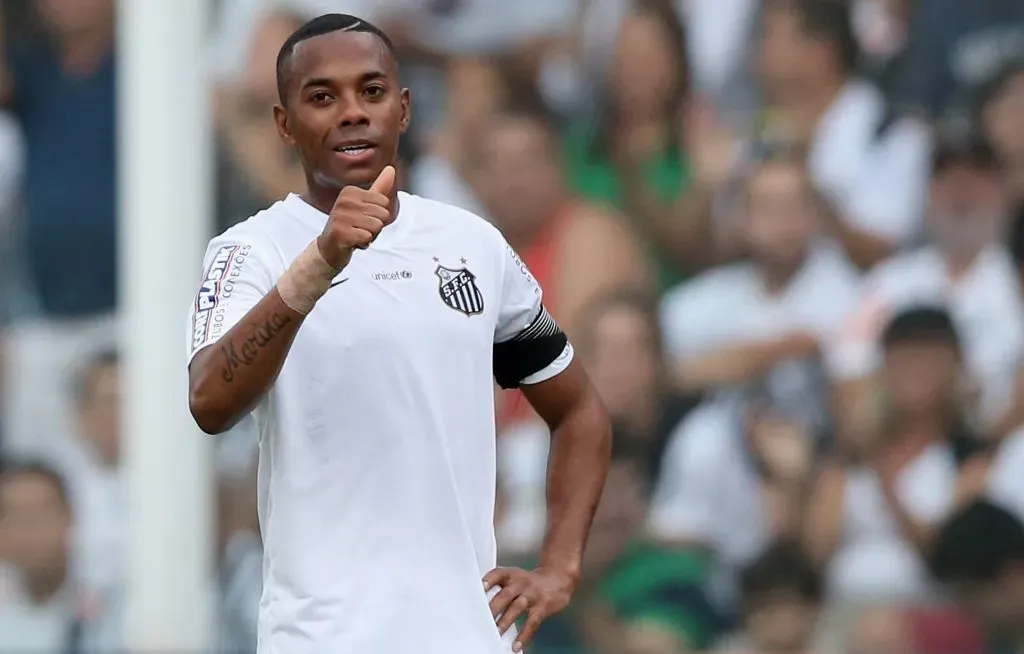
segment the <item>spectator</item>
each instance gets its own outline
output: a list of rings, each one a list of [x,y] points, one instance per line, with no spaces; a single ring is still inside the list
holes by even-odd
[[[605,72],[605,88],[596,122],[583,122],[569,130],[564,144],[570,185],[586,199],[602,202],[627,214],[646,241],[659,266],[663,288],[677,282],[681,274],[700,268],[706,260],[705,226],[700,218],[705,203],[690,195],[691,173],[684,143],[683,117],[688,93],[688,69],[682,27],[669,0],[637,0],[620,25],[613,56]]]
[[[957,511],[939,531],[932,559],[932,569],[938,578],[952,586],[957,596],[987,627],[993,641],[991,651],[1017,651],[1024,645],[1024,527],[1019,518],[989,501],[977,501]]]
[[[25,260],[40,309],[39,318],[16,321],[9,334],[4,411],[6,447],[10,450],[44,454],[55,435],[70,433],[71,399],[66,391],[65,371],[78,366],[95,351],[110,345],[115,336],[116,264],[115,132],[114,9],[112,0],[45,0],[35,4],[45,20],[49,38],[42,44],[11,51],[1,62],[3,85],[0,92],[23,129],[26,158],[23,194]]]
[[[580,311],[597,297],[621,288],[649,289],[650,283],[646,262],[627,226],[615,216],[574,196],[567,187],[558,165],[558,157],[549,121],[528,109],[511,108],[498,114],[480,140],[479,193],[489,215],[544,288],[544,304],[571,337],[580,329]],[[505,426],[528,418],[532,413],[517,391],[502,393],[499,421]]]
[[[812,638],[824,597],[823,581],[800,547],[786,542],[772,545],[744,570],[740,578],[743,613],[741,631],[718,645],[715,650],[725,653],[742,651],[793,654],[810,651]]]
[[[280,9],[262,10],[256,24],[242,75],[231,84],[223,83],[217,91],[215,113],[219,152],[219,172],[217,206],[218,232],[258,212],[270,204],[304,188],[304,177],[296,152],[282,141],[272,119],[272,108],[278,101],[276,74],[276,57],[281,46],[290,34],[305,21],[297,15]]]
[[[57,458],[64,470],[76,516],[75,553],[80,579],[95,588],[121,589],[124,582],[125,541],[127,534],[127,500],[121,463],[121,381],[119,360],[116,351],[106,351],[94,357],[82,371],[77,386],[77,438]]]
[[[976,120],[983,130],[986,137],[993,145],[1005,173],[1012,204],[1009,245],[1020,269],[1024,270],[1024,132],[1018,119],[1024,109],[1024,54],[1021,59],[1015,60],[1005,67],[979,90],[976,102]]]
[[[729,390],[766,377],[774,392],[807,399],[822,413],[826,399],[818,356],[856,304],[859,282],[854,268],[835,250],[814,245],[820,217],[800,158],[780,150],[758,165],[747,179],[740,231],[751,260],[714,269],[669,292],[662,303],[662,321],[673,378],[686,390]],[[824,425],[824,417],[815,418],[815,429]]]
[[[411,172],[411,188],[416,194],[457,206],[482,216],[487,215],[469,182],[477,168],[476,153],[472,146],[479,134],[489,129],[489,122],[500,108],[509,106],[511,97],[519,98],[521,102],[541,105],[541,101],[530,84],[516,76],[510,63],[496,58],[476,57],[459,57],[448,62],[446,72],[446,111],[444,121],[430,138],[426,152],[418,158]]]
[[[692,412],[672,434],[648,515],[647,529],[653,540],[669,550],[708,553],[711,573],[708,589],[717,610],[730,618],[737,604],[738,573],[758,556],[771,542],[796,537],[801,529],[804,495],[813,463],[813,439],[802,408],[774,397],[761,385],[740,398],[719,397],[711,400]]]
[[[770,0],[764,8],[762,46],[759,62],[766,105],[765,139],[789,142],[807,152],[810,178],[831,208],[828,230],[853,263],[866,270],[917,236],[927,186],[926,165],[929,148],[928,132],[910,121],[898,121],[884,128],[887,110],[883,96],[874,86],[853,76],[859,53],[846,2],[834,0]]]
[[[806,522],[807,546],[815,561],[827,569],[830,600],[840,603],[905,600],[920,601],[935,597],[924,564],[932,546],[935,528],[954,507],[982,492],[988,468],[988,458],[979,456],[982,444],[970,430],[960,411],[961,361],[959,337],[948,314],[939,308],[912,308],[896,315],[883,331],[882,401],[887,408],[869,439],[846,465],[837,461],[828,464],[818,480]]]
[[[116,613],[105,595],[92,592],[76,583],[71,574],[69,552],[72,533],[72,517],[63,481],[55,471],[43,465],[23,464],[9,467],[0,476],[0,539],[6,542],[3,552],[11,559],[19,584],[13,597],[5,598],[0,606],[0,652],[6,653],[75,651],[80,652],[113,652],[117,649],[118,637],[114,617]]]
[[[971,384],[977,387],[978,406],[967,415],[977,429],[986,435],[1003,436],[1020,423],[1015,393],[1024,344],[1024,304],[1016,268],[1009,253],[997,240],[1008,210],[1008,197],[1001,170],[992,149],[984,141],[951,139],[945,140],[935,153],[928,220],[930,244],[916,251],[898,255],[877,268],[865,281],[865,289],[858,307],[842,329],[837,347],[829,357],[834,376],[843,381],[840,386],[842,417],[844,422],[856,421],[859,407],[870,407],[871,377],[881,361],[877,338],[882,328],[894,313],[914,304],[931,303],[947,306],[963,339],[964,357]]]

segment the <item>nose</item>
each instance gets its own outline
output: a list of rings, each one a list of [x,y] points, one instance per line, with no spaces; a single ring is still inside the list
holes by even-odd
[[[346,127],[365,126],[369,124],[369,115],[364,104],[360,98],[350,96],[338,105],[341,107],[338,119],[338,126],[342,128]]]

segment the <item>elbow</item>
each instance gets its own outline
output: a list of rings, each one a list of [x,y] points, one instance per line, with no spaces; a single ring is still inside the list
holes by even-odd
[[[230,430],[232,422],[216,401],[201,389],[193,386],[189,391],[189,406],[191,415],[199,428],[205,433],[211,435],[218,435]]]

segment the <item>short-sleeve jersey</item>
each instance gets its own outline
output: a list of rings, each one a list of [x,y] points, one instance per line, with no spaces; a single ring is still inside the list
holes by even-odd
[[[305,319],[271,391],[253,411],[259,430],[259,512],[265,548],[264,585],[259,624],[259,654],[321,654],[328,651],[386,654],[496,654],[509,652],[514,629],[501,638],[489,610],[481,578],[496,562],[493,516],[495,488],[494,379],[506,385],[541,382],[567,368],[573,351],[542,306],[542,290],[496,228],[476,216],[454,207],[401,193],[398,217],[367,250],[358,251]],[[298,254],[321,233],[328,217],[296,196],[290,196],[211,241],[189,326],[189,357],[215,343],[271,290]]]

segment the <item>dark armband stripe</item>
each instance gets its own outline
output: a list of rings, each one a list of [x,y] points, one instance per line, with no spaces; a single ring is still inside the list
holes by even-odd
[[[537,317],[523,330],[509,340],[493,344],[493,367],[495,380],[504,389],[518,388],[522,380],[544,369],[560,356],[568,343],[567,337],[547,311],[542,306]]]

